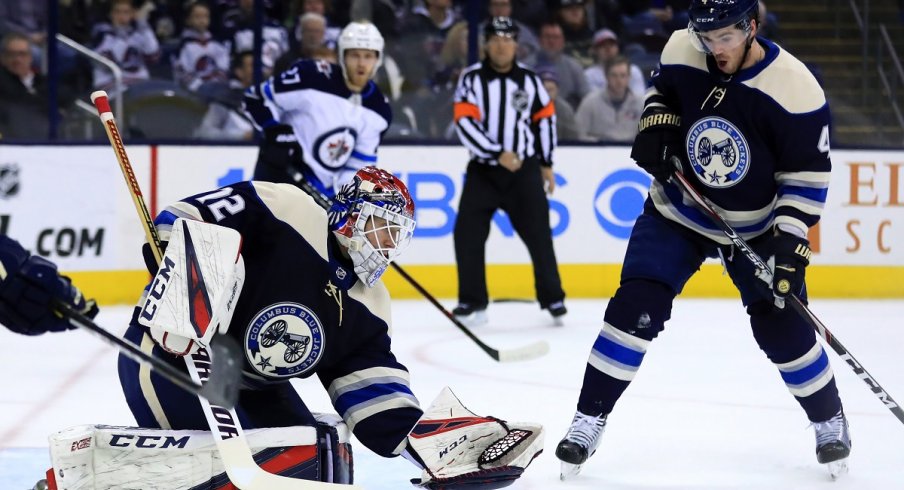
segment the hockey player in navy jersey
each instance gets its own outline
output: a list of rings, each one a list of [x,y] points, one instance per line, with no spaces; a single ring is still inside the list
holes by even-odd
[[[53,312],[53,303],[58,300],[90,318],[94,318],[98,311],[95,301],[85,298],[67,277],[59,274],[56,265],[44,258],[30,253],[16,241],[5,235],[0,235],[0,323],[14,332],[26,335],[38,335],[48,332],[59,332],[75,328],[65,318]]]
[[[244,386],[235,410],[244,428],[311,426],[317,421],[288,380],[317,375],[349,430],[369,449],[384,457],[403,455],[423,469],[422,485],[431,488],[453,488],[481,481],[501,484],[516,479],[542,447],[542,427],[535,424],[510,424],[468,412],[447,389],[425,413],[409,386],[409,372],[391,353],[389,293],[380,278],[389,264],[404,250],[414,232],[414,204],[404,183],[386,171],[369,166],[357,171],[334,199],[328,212],[294,185],[246,181],[184,199],[166,208],[156,219],[156,227],[167,246],[162,264],[142,298],[124,337],[183,370],[182,358],[206,341],[190,332],[178,331],[171,321],[151,322],[150,317],[176,319],[178,315],[164,316],[162,310],[177,308],[185,299],[159,298],[173,289],[179,265],[199,257],[216,254],[196,253],[208,234],[222,229],[235,234],[240,253],[224,252],[245,278],[227,291],[227,304],[192,289],[192,318],[211,318],[196,306],[225,304],[229,316],[217,316],[219,332],[235,338],[245,350]],[[126,400],[139,425],[148,428],[207,430],[208,424],[198,399],[123,356],[118,368]],[[202,263],[194,276],[211,277]],[[460,437],[473,441],[455,450]],[[451,451],[433,451],[446,446]]]
[[[386,98],[372,79],[382,62],[384,41],[376,27],[370,23],[352,22],[342,30],[338,42],[339,64],[307,59],[297,61],[288,69],[257,86],[249,88],[245,97],[245,109],[264,136],[253,179],[273,182],[296,183],[303,179],[330,198],[361,167],[375,164],[379,144],[392,119],[391,109]]]
[[[784,298],[793,293],[806,301],[805,270],[811,257],[806,231],[818,221],[826,199],[831,165],[829,155],[830,112],[822,88],[802,63],[778,45],[758,36],[758,0],[694,0],[691,4],[689,29],[675,32],[663,50],[659,70],[653,76],[631,155],[655,179],[628,243],[620,285],[606,309],[604,323],[590,353],[574,420],[555,453],[562,462],[562,479],[575,475],[598,447],[611,410],[637,372],[651,341],[664,329],[674,299],[707,257],[720,257],[745,305],[755,339],[815,427],[817,462],[827,464],[833,476],[846,470],[852,440],[828,358],[809,325],[790,308],[782,308]],[[669,180],[673,171],[672,156],[681,160],[681,171],[743,238],[775,267],[771,284],[758,279],[752,266],[732,248],[731,243]]]

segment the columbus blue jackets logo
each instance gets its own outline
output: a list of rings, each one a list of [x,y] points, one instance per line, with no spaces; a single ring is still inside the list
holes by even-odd
[[[694,123],[688,133],[686,147],[690,162],[698,179],[705,185],[715,188],[726,188],[734,186],[748,173],[750,161],[750,152],[749,147],[742,133],[730,122],[724,119],[716,117],[706,117]]]
[[[312,150],[314,156],[319,163],[326,168],[335,169],[343,167],[349,159],[352,151],[356,145],[357,133],[354,129],[347,127],[340,127],[326,133],[315,140]]]
[[[322,357],[324,345],[324,333],[321,321],[308,307],[295,303],[278,303],[265,308],[257,314],[247,328],[245,336],[246,356],[255,372],[267,378],[287,378],[300,375],[312,369]]]

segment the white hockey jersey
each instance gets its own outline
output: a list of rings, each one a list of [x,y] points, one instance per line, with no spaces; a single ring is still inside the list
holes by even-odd
[[[176,78],[179,83],[191,90],[196,90],[202,84],[208,82],[226,82],[228,78],[230,61],[229,48],[223,43],[213,38],[209,31],[201,32],[186,28],[181,36],[178,54],[173,61],[173,67]]]
[[[126,84],[136,81],[149,79],[149,73],[146,65],[147,61],[154,60],[159,56],[160,48],[156,35],[146,22],[133,22],[129,27],[115,27],[107,22],[95,26],[93,33],[94,44],[94,50],[117,64],[123,70],[123,79]],[[99,89],[111,89],[114,79],[110,70],[102,65],[96,64],[94,70],[94,86]]]
[[[249,88],[245,97],[245,108],[259,130],[277,124],[286,124],[292,127],[302,151],[302,162],[327,189],[337,189],[349,181],[357,170],[365,166],[376,164],[378,147],[383,134],[391,123],[392,115],[388,101],[373,81],[368,82],[361,94],[352,93],[346,85],[340,66],[320,60],[299,60],[288,69],[256,87]]]

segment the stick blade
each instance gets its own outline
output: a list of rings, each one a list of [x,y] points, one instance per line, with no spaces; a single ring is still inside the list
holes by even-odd
[[[222,336],[217,336],[211,344],[210,349],[212,358],[211,373],[209,378],[198,393],[212,404],[231,409],[237,404],[242,375],[242,354],[239,346],[232,337]]]
[[[498,350],[496,357],[499,362],[517,362],[535,359],[543,356],[548,353],[550,349],[549,344],[545,341],[538,341],[528,345],[513,349],[502,350]]]

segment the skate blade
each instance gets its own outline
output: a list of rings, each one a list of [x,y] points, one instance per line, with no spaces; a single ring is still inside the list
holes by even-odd
[[[578,475],[582,468],[582,464],[577,464],[577,465],[564,462],[561,462],[560,480],[564,481],[569,478],[571,478]]]
[[[559,327],[563,326],[565,325],[563,317],[554,317],[553,320],[553,325]]]
[[[829,472],[831,479],[835,480],[848,473],[849,469],[847,458],[827,463],[825,465]]]
[[[470,328],[484,325],[488,323],[488,317],[486,311],[478,311],[466,316],[455,316],[456,319],[466,326]]]

